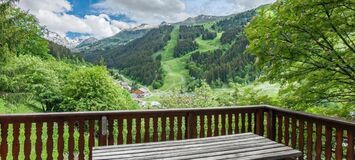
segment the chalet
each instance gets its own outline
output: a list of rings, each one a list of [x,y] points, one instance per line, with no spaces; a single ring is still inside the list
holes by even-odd
[[[135,98],[140,98],[147,97],[151,95],[148,89],[144,88],[138,88],[140,89],[131,90],[132,97]]]

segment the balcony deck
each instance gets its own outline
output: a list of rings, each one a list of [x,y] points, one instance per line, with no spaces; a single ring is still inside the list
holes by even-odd
[[[283,109],[270,106],[245,106],[243,107],[234,107],[199,109],[185,109],[134,111],[90,112],[56,113],[23,114],[11,115],[0,115],[0,130],[1,135],[0,154],[1,159],[92,159],[92,147],[99,146],[152,142],[210,137],[250,132],[263,136],[301,151],[303,156],[299,159],[346,159],[355,160],[354,147],[355,122],[352,122]]]

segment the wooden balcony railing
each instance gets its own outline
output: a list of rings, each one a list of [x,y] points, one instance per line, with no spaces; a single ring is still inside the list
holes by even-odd
[[[251,132],[264,136],[302,151],[304,155],[301,159],[345,159],[354,160],[354,145],[355,123],[336,119],[287,110],[270,106],[248,106],[246,107],[236,107],[201,109],[184,109],[162,110],[132,111],[97,112],[53,113],[26,114],[16,115],[0,115],[1,144],[0,155],[1,159],[91,159],[92,147],[108,145],[138,143],[196,138]]]

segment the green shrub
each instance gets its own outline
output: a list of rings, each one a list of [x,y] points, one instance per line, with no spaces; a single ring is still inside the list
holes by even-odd
[[[114,110],[137,109],[137,104],[133,100],[128,92],[123,89],[118,87],[114,82],[108,75],[108,71],[103,67],[92,67],[88,68],[83,68],[73,72],[69,74],[67,82],[64,86],[63,93],[65,98],[60,107],[65,111],[93,111]]]

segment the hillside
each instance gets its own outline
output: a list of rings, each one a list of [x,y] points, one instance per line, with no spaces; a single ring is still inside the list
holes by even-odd
[[[174,25],[193,25],[202,24],[210,22],[214,22],[220,20],[227,17],[222,16],[218,16],[204,15],[200,15],[195,17],[190,17],[185,20],[184,21],[175,23]]]
[[[106,38],[96,41],[92,43],[85,43],[83,42],[77,46],[74,50],[77,51],[83,52],[87,54],[89,54],[95,52],[99,52],[112,49],[116,47],[118,45],[123,45],[133,40],[141,37],[146,34],[149,30],[150,29],[139,29],[135,30],[126,30],[122,31],[111,37]]]
[[[242,13],[224,17],[206,16],[200,16],[188,19],[182,22],[171,25],[166,24],[150,30],[141,30],[133,32],[121,32],[114,36],[96,42],[88,46],[80,46],[81,53],[86,60],[95,63],[101,63],[104,61],[109,68],[114,68],[119,69],[122,73],[139,82],[145,85],[152,85],[153,88],[161,88],[161,90],[169,90],[175,88],[185,88],[192,89],[196,86],[200,85],[201,81],[205,80],[209,83],[219,87],[229,82],[235,82],[246,83],[255,79],[256,72],[253,67],[254,59],[253,57],[244,53],[245,49],[248,44],[244,34],[244,27],[255,14],[255,10],[251,10]]]

